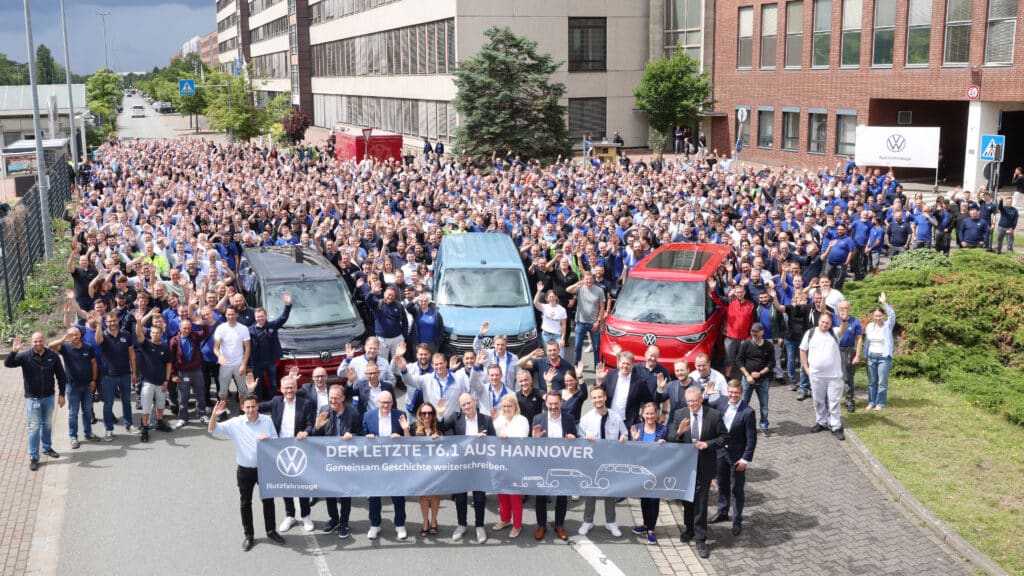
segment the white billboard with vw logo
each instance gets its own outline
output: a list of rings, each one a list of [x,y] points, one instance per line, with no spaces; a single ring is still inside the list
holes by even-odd
[[[926,168],[936,169],[938,165],[940,127],[900,127],[858,126],[856,132],[855,161],[858,166]]]

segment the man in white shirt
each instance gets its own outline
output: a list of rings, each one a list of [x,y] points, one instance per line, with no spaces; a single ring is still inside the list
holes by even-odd
[[[248,551],[254,546],[254,530],[252,512],[252,498],[254,487],[258,484],[257,461],[257,452],[258,442],[277,436],[271,417],[258,413],[259,402],[254,395],[245,395],[242,401],[242,410],[244,414],[218,424],[218,418],[227,412],[226,399],[221,398],[213,409],[213,416],[208,425],[209,432],[230,437],[235,447],[237,466],[236,479],[241,498],[241,514],[245,538],[242,545],[243,551]],[[261,499],[265,527],[268,538],[280,544],[286,543],[275,529],[275,511],[273,499]]]
[[[716,402],[720,396],[724,396],[727,392],[727,380],[721,373],[711,367],[711,362],[708,354],[700,353],[694,359],[694,371],[690,373],[690,377],[702,390],[703,398],[709,402]]]
[[[823,314],[819,317],[817,327],[806,332],[800,346],[802,368],[809,377],[816,416],[816,423],[811,430],[817,432],[830,429],[837,439],[845,440],[841,418],[840,408],[843,390],[843,378],[841,354],[838,339],[832,328],[832,314]]]
[[[366,339],[364,346],[364,354],[360,356],[355,356],[355,350],[351,343],[346,344],[346,358],[342,361],[337,370],[337,376],[345,376],[349,368],[353,369],[359,381],[365,379],[365,370],[367,365],[371,363],[376,364],[380,369],[380,380],[393,385],[396,381],[395,375],[389,366],[387,359],[379,354],[380,348],[380,340],[375,336],[371,336]]]
[[[217,327],[214,333],[214,352],[220,364],[218,382],[218,398],[223,399],[227,398],[231,381],[235,382],[236,390],[240,391],[244,390],[246,368],[248,364],[251,351],[250,335],[247,327],[238,322],[237,311],[232,307],[227,307],[225,314],[226,321]]]
[[[615,441],[624,442],[628,436],[627,429],[621,416],[609,410],[607,404],[607,396],[605,390],[600,387],[596,387],[590,391],[590,398],[594,409],[582,417],[578,428],[581,436],[589,441]],[[603,503],[606,522],[605,526],[614,538],[621,537],[621,532],[616,522],[616,497],[601,498]],[[597,497],[585,497],[584,502],[584,518],[579,530],[580,536],[586,536],[593,527]]]

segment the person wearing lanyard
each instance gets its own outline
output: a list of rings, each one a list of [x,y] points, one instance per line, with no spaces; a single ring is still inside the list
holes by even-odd
[[[511,392],[504,384],[502,378],[503,375],[501,367],[496,364],[489,364],[486,369],[486,374],[488,383],[477,396],[478,410],[487,412],[491,414],[492,419],[497,418],[500,412],[499,407],[503,398]]]
[[[443,399],[445,405],[458,406],[458,397],[464,390],[457,384],[455,376],[451,371],[458,367],[460,361],[458,357],[454,356],[449,360],[441,353],[435,353],[432,358],[433,371],[416,375],[411,372],[407,371],[407,363],[402,356],[396,355],[394,363],[408,387],[421,390],[423,401],[440,406]]]
[[[241,504],[240,510],[245,538],[242,544],[243,551],[250,551],[254,544],[254,531],[252,511],[252,499],[254,488],[258,482],[257,459],[258,442],[278,436],[270,416],[259,414],[259,405],[257,397],[247,393],[242,400],[243,414],[223,422],[218,422],[219,417],[227,412],[227,399],[221,399],[214,408],[212,418],[208,424],[208,431],[214,434],[231,437],[236,451],[237,470],[236,475]],[[285,541],[275,529],[275,512],[273,499],[261,499],[265,528],[268,539],[283,545]]]
[[[591,391],[590,398],[594,408],[581,419],[579,426],[580,435],[590,442],[598,440],[624,442],[627,438],[627,429],[621,416],[609,410],[607,404],[607,396],[604,388],[598,387]],[[621,537],[621,532],[616,522],[616,497],[602,498],[605,517],[605,528],[616,538]],[[594,526],[594,519],[597,497],[585,497],[584,502],[584,517],[578,533],[585,537]]]
[[[668,435],[668,427],[658,423],[658,412],[657,405],[653,402],[647,402],[641,406],[641,422],[633,426],[630,430],[632,441],[665,443]],[[632,532],[638,535],[646,534],[647,544],[658,544],[655,532],[660,502],[659,498],[640,498],[643,524],[633,527]],[[699,390],[696,397],[700,397]]]
[[[507,350],[508,340],[505,335],[496,335],[493,339],[493,348],[485,350],[484,339],[489,329],[489,323],[485,321],[481,326],[479,333],[474,340],[473,349],[477,354],[486,353],[488,365],[495,364],[501,369],[502,381],[507,389],[516,390],[519,357]]]
[[[848,300],[843,300],[838,305],[837,313],[839,320],[839,342],[844,384],[845,407],[849,413],[855,412],[854,391],[854,383],[856,368],[860,363],[860,353],[863,343],[863,330],[860,320],[850,315],[851,305]]]

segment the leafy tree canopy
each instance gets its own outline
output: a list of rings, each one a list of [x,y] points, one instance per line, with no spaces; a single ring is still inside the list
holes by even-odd
[[[689,125],[695,122],[700,111],[713,107],[711,80],[707,70],[701,71],[699,62],[685,53],[682,48],[677,47],[672,57],[665,57],[647,63],[640,83],[633,91],[637,108],[647,113],[649,125],[657,131],[666,132],[677,124]]]

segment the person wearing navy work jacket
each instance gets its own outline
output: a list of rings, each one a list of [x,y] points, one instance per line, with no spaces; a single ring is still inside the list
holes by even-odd
[[[315,423],[314,434],[324,436],[339,437],[349,442],[354,436],[362,435],[362,419],[353,407],[345,403],[345,386],[338,384],[329,386],[329,405],[322,408],[318,413]],[[323,529],[323,533],[329,534],[337,530],[340,540],[350,537],[349,519],[353,500],[349,497],[332,498],[328,497],[325,502],[330,520]]]
[[[382,288],[381,284],[375,277],[371,277],[369,285],[361,278],[357,279],[357,286],[361,291],[374,321],[374,331],[380,343],[380,354],[387,362],[391,361],[399,343],[404,342],[406,334],[409,332],[406,311],[397,300],[397,290],[393,285]]]
[[[277,379],[276,361],[282,357],[283,353],[278,332],[289,319],[292,303],[291,295],[286,291],[283,295],[284,309],[281,315],[273,321],[268,321],[266,310],[262,308],[255,309],[255,322],[249,326],[251,353],[250,358],[251,370],[262,383],[254,392],[257,396],[263,402],[271,398],[276,391]]]
[[[1013,252],[1014,240],[1014,231],[1017,226],[1019,216],[1018,211],[1012,204],[1010,194],[1004,198],[1000,198],[998,204],[999,215],[1000,215],[997,227],[997,240],[996,253],[1002,253],[1004,237],[1007,240],[1007,252]]]
[[[291,374],[282,378],[282,396],[277,396],[270,400],[259,404],[259,412],[270,413],[273,424],[279,438],[293,438],[300,441],[313,434],[316,415],[316,404],[296,395],[298,386],[296,377]],[[294,502],[293,498],[284,498],[286,516],[278,528],[278,532],[286,532],[296,523]],[[310,513],[310,499],[300,498],[301,521],[306,532],[311,532],[314,528]],[[258,387],[258,380],[252,372],[247,372],[246,385],[250,394]]]
[[[853,239],[847,236],[847,228],[845,224],[837,224],[836,229],[837,236],[829,243],[822,256],[826,263],[824,273],[831,277],[837,290],[841,290],[846,278],[848,268],[856,252],[856,245]]]
[[[745,472],[753,458],[757,440],[754,412],[748,404],[742,401],[742,383],[736,380],[729,382],[727,397],[721,396],[709,405],[721,413],[724,424],[728,432],[726,446],[717,450],[716,479],[718,487],[717,513],[708,521],[714,523],[730,520],[730,496],[733,503],[732,527],[731,532],[735,537],[741,533],[745,495]]]
[[[376,401],[377,408],[366,412],[363,418],[362,426],[365,436],[370,439],[377,438],[385,439],[396,438],[404,435],[403,422],[407,422],[405,415],[399,410],[394,409],[394,399],[392,393],[387,391],[381,391]],[[370,540],[376,540],[379,536],[382,519],[382,500],[380,496],[369,497],[369,514],[371,526],[367,535]],[[395,510],[394,520],[398,540],[404,540],[408,537],[405,525],[406,516],[405,507],[405,498],[401,496],[390,496]]]
[[[470,392],[464,392],[458,398],[460,411],[449,415],[439,422],[439,429],[447,435],[454,436],[495,436],[496,432],[491,418],[477,411],[477,401]],[[486,500],[485,492],[473,490],[472,494],[474,507],[477,542],[481,544],[487,541],[487,535],[484,523]],[[453,541],[461,541],[467,529],[467,519],[468,505],[466,491],[454,495],[456,507],[458,525],[453,534]]]
[[[984,247],[986,239],[989,235],[989,223],[979,217],[979,210],[975,205],[969,208],[969,217],[961,222],[959,226],[959,237],[962,248],[973,248]]]
[[[685,543],[695,538],[698,555],[702,558],[709,558],[710,552],[706,544],[707,530],[707,507],[711,480],[715,477],[718,450],[726,446],[728,432],[722,420],[721,413],[708,406],[702,406],[702,394],[698,388],[692,387],[685,392],[686,405],[675,412],[672,416],[668,426],[669,431],[668,442],[691,443],[698,449],[695,486],[692,502],[683,501],[684,521],[684,529],[680,540]]]

